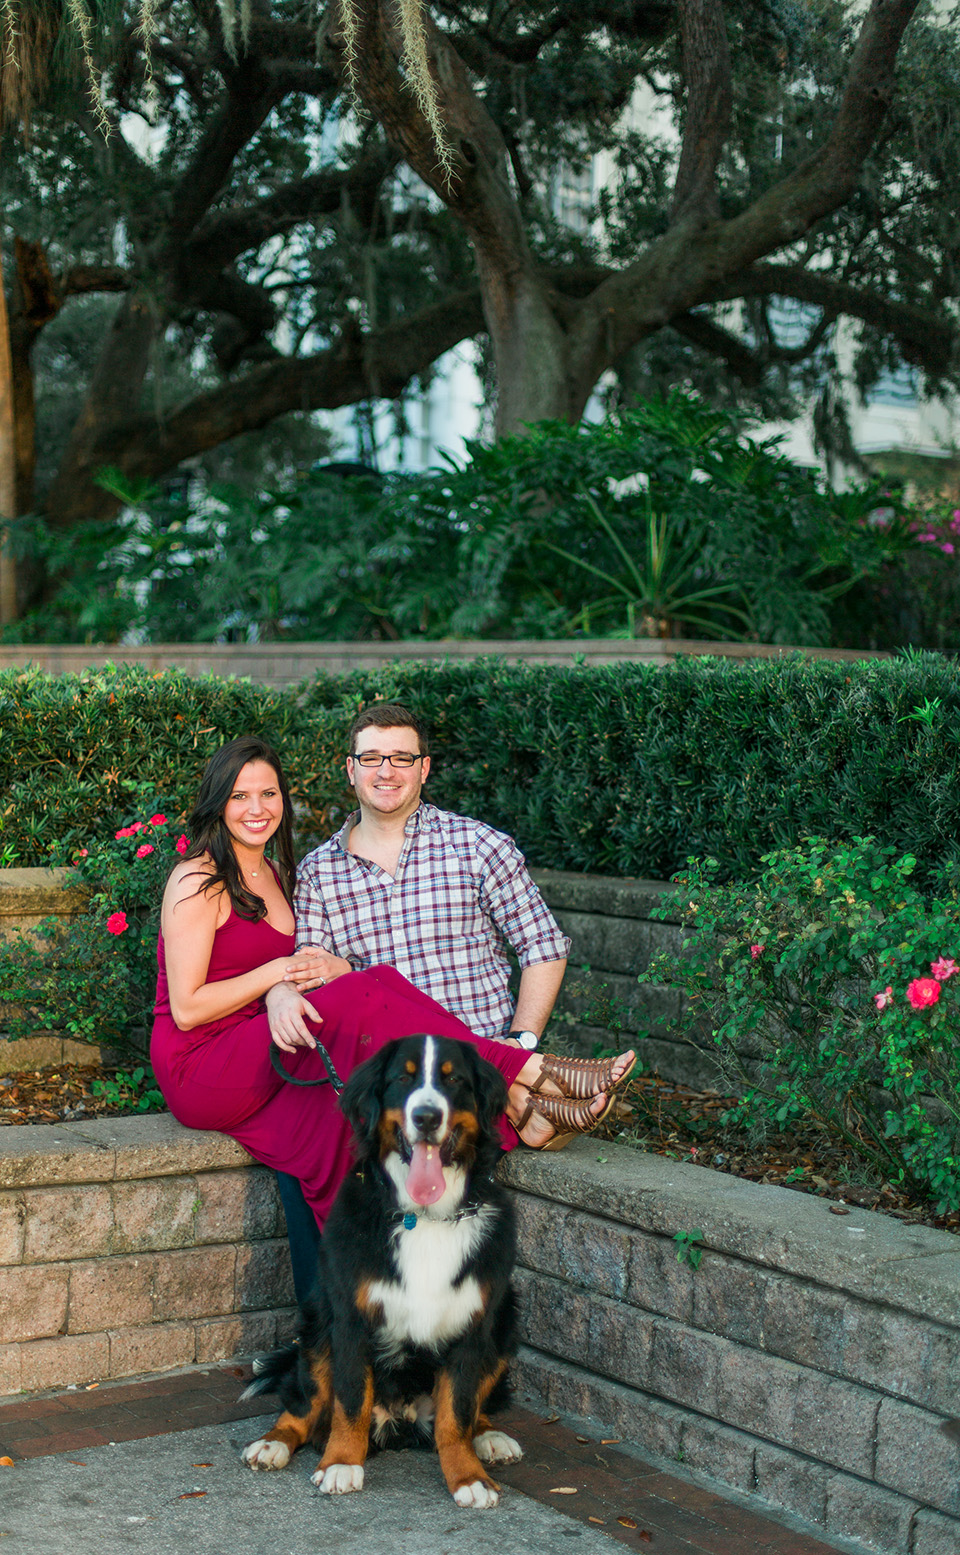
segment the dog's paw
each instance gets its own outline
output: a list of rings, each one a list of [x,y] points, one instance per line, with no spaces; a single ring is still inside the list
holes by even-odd
[[[246,1446],[241,1457],[252,1469],[281,1469],[287,1467],[291,1456],[289,1448],[283,1441],[259,1439]]]
[[[452,1494],[457,1506],[479,1509],[488,1509],[497,1506],[499,1499],[499,1492],[492,1484],[478,1480],[461,1486]]]
[[[323,1494],[338,1494],[359,1491],[364,1487],[364,1469],[363,1465],[333,1464],[324,1469],[320,1466],[310,1478]]]
[[[488,1430],[473,1438],[473,1448],[481,1462],[488,1464],[500,1464],[520,1461],[523,1453],[519,1443],[508,1435],[498,1430]]]

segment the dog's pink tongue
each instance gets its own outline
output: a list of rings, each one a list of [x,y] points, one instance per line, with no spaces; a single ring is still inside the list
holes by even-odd
[[[432,1204],[442,1197],[446,1187],[443,1175],[439,1149],[435,1146],[420,1142],[413,1146],[412,1158],[406,1182],[406,1190],[410,1198],[416,1203],[423,1205]]]

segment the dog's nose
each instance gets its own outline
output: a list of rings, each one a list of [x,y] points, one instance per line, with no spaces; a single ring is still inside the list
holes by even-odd
[[[439,1126],[442,1120],[442,1111],[433,1104],[424,1103],[417,1106],[411,1113],[411,1122],[421,1136],[427,1136],[435,1131]]]

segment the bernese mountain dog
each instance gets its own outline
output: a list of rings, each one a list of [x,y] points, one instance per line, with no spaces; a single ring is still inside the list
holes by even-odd
[[[307,1440],[326,1441],[313,1481],[324,1494],[361,1490],[369,1442],[384,1446],[394,1432],[432,1434],[447,1485],[458,1506],[484,1508],[497,1505],[499,1489],[486,1466],[520,1460],[521,1448],[511,1437],[493,1428],[487,1414],[504,1390],[506,1369],[515,1349],[515,1298],[511,1282],[517,1242],[511,1199],[491,1175],[502,1148],[495,1123],[508,1102],[505,1080],[470,1044],[421,1034],[393,1041],[353,1072],[339,1102],[355,1133],[358,1160],[339,1191],[321,1240],[317,1290],[302,1312],[299,1335],[291,1345],[258,1363],[246,1396],[276,1392],[285,1407],[274,1428],[246,1448],[242,1457],[253,1468],[280,1469]]]

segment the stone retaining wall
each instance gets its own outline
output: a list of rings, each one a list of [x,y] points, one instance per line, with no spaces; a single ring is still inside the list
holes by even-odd
[[[832,1538],[843,1536],[885,1555],[958,1555],[960,1535],[960,1239],[860,1209],[835,1216],[826,1201],[638,1153],[622,1146],[581,1141],[559,1156],[514,1152],[500,1169],[518,1195],[523,1333],[519,1381],[548,1407],[593,1417],[649,1452],[800,1516]],[[227,1139],[180,1128],[168,1115],[0,1130],[0,1394],[86,1383],[245,1355],[281,1342],[291,1328],[292,1290],[274,1179]],[[697,1270],[677,1260],[676,1231],[700,1229],[704,1256]]]
[[[798,1515],[830,1536],[850,1538],[887,1555],[957,1555],[960,1550],[960,1251],[960,1238],[863,1210],[833,1215],[828,1202],[785,1189],[763,1187],[619,1146],[582,1141],[559,1156],[514,1152],[500,1170],[519,1193],[522,1300],[527,1347],[521,1355],[522,1380],[548,1407],[598,1419],[647,1450]],[[677,1260],[676,1231],[701,1229],[705,1251],[697,1270]]]
[[[700,1046],[677,1035],[681,994],[674,988],[638,985],[637,977],[661,950],[675,949],[679,941],[679,917],[662,922],[651,919],[651,910],[677,889],[665,882],[536,869],[533,875],[548,905],[572,941],[569,966],[550,1032],[569,1051],[591,1054],[598,1044],[609,1047],[614,1039],[608,1027],[590,1023],[598,997],[611,1001],[621,1020],[623,1041],[635,1042],[638,1031],[644,1034],[638,1048],[644,1068],[658,1071],[664,1078],[704,1089],[718,1084],[718,1070],[709,1038]]]
[[[62,868],[28,867],[0,869],[0,940],[14,937],[22,931],[28,932],[48,917],[55,916],[68,923],[86,908],[85,893],[65,885],[69,870]],[[39,1033],[35,1038],[22,1038],[13,1043],[0,1040],[0,1076],[22,1069],[53,1063],[77,1062],[98,1063],[102,1057],[99,1046]]]
[[[214,1361],[275,1346],[289,1332],[293,1298],[284,1223],[272,1172],[254,1164],[241,1148],[223,1136],[185,1130],[168,1115],[0,1129],[0,1394],[54,1388]]]

